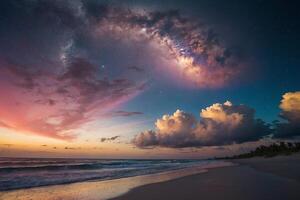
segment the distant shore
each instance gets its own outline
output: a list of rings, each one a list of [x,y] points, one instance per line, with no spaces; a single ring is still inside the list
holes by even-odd
[[[138,187],[123,195],[111,200],[164,200],[168,199],[177,200],[196,200],[201,199],[218,200],[229,199],[233,200],[237,199],[250,200],[296,200],[300,199],[300,154],[294,154],[296,155],[285,156],[281,156],[270,158],[257,158],[234,160],[232,161],[240,165],[231,167],[219,168],[210,170],[206,173],[185,177],[178,179],[165,182]]]

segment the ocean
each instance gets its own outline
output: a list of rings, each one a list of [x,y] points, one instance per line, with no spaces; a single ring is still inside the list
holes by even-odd
[[[120,178],[151,174],[180,169],[199,166],[203,166],[203,168],[211,164],[217,164],[221,161],[207,160],[129,160],[120,160],[98,159],[79,159],[47,158],[0,158],[0,191],[28,188],[42,186],[64,184],[78,182],[95,180],[99,181],[104,180],[118,179]]]

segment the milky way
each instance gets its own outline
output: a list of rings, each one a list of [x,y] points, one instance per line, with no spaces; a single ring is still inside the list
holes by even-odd
[[[107,114],[117,106],[126,102],[145,90],[149,86],[148,81],[158,77],[167,76],[170,82],[179,82],[185,85],[199,88],[216,87],[221,87],[227,84],[239,74],[242,68],[238,58],[233,54],[231,49],[225,46],[212,30],[205,25],[194,19],[183,16],[177,11],[151,11],[110,6],[88,1],[10,1],[1,3],[1,16],[2,14],[0,37],[0,91],[4,95],[0,101],[0,125],[20,131],[27,132],[60,139],[69,140],[76,137],[76,129],[100,116],[115,116]]]
[[[187,84],[197,87],[220,87],[225,85],[233,78],[238,75],[242,67],[237,56],[232,53],[231,49],[223,45],[213,30],[202,24],[196,20],[182,16],[178,11],[158,12],[134,11],[117,8],[105,7],[104,15],[97,23],[97,31],[101,33],[105,32],[109,32],[118,38],[130,38],[135,42],[139,42],[146,38],[148,42],[153,42],[152,45],[157,45],[160,50],[162,55],[158,55],[158,60],[164,57],[166,62],[159,67],[166,67],[170,71],[176,74],[180,74]]]

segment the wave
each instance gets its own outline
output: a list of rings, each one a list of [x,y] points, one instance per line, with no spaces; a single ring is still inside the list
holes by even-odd
[[[13,160],[1,160],[0,165],[0,191],[50,185],[62,184],[92,180],[101,180],[114,179],[133,176],[144,175],[153,173],[157,173],[170,170],[174,170],[199,165],[204,165],[211,161],[187,160],[90,160],[82,159],[72,160],[52,159],[46,160],[44,159],[40,160],[36,159],[18,160]]]

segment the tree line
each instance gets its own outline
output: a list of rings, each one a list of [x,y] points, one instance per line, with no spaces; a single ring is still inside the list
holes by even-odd
[[[272,157],[280,155],[290,155],[294,153],[300,152],[300,142],[276,142],[268,146],[264,145],[262,145],[258,147],[254,150],[249,152],[250,153],[245,153],[228,157],[224,157],[220,159],[240,159],[244,158],[261,157]]]

